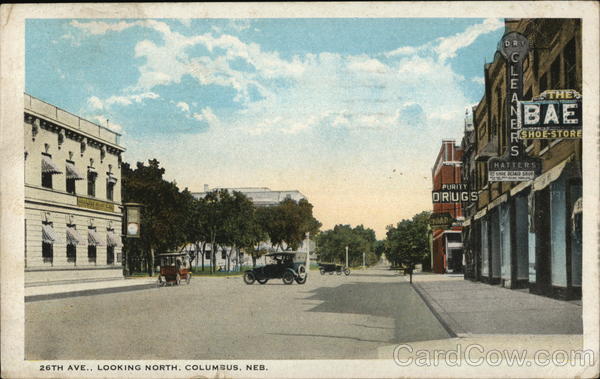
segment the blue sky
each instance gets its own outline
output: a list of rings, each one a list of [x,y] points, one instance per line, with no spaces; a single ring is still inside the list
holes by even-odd
[[[379,238],[384,236],[386,226],[430,208],[431,170],[442,138],[461,138],[465,108],[478,102],[483,94],[483,62],[491,60],[504,29],[502,19],[349,19],[74,19],[28,20],[26,24],[26,92],[36,97],[98,123],[123,133],[122,141],[127,150],[125,160],[131,162],[157,158],[167,169],[167,178],[193,191],[200,191],[205,183],[211,186],[265,186],[275,189],[299,189],[315,206],[315,213],[327,229],[337,223],[362,224],[375,229]]]

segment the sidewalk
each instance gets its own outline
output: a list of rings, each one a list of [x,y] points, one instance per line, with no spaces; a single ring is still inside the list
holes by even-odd
[[[582,309],[580,305],[570,302],[558,300],[531,294],[523,290],[512,290],[498,286],[465,280],[461,277],[430,274],[413,275],[413,285],[415,289],[429,306],[457,336],[472,334],[521,334],[548,335],[583,334]]]
[[[154,287],[156,282],[156,277],[146,277],[142,278],[136,278],[74,283],[62,284],[52,284],[40,286],[25,287],[25,302],[37,301],[54,299],[77,296],[81,296],[139,290]]]
[[[478,344],[486,350],[518,349],[527,352],[528,356],[537,350],[544,349],[549,351],[581,349],[583,342],[582,307],[576,303],[557,300],[531,294],[522,290],[513,290],[477,282],[472,282],[455,275],[440,275],[424,273],[413,275],[413,287],[453,338],[408,343],[415,350],[460,350],[470,345]],[[379,358],[388,359],[392,356],[395,347],[404,342],[400,341],[395,345],[386,346],[378,349]],[[409,351],[401,351],[404,355],[409,356]]]

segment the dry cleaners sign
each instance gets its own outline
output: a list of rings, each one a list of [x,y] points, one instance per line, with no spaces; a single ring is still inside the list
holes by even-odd
[[[499,50],[507,62],[507,75],[506,79],[507,87],[507,101],[504,111],[507,115],[506,121],[509,132],[509,140],[507,153],[501,157],[488,159],[488,182],[511,181],[526,181],[534,179],[539,173],[541,165],[537,159],[527,157],[524,151],[519,137],[520,127],[519,107],[522,99],[523,85],[523,61],[529,52],[529,44],[527,38],[518,32],[511,32],[504,35],[500,43]]]

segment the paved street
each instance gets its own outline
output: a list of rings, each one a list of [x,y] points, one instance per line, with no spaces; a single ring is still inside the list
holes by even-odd
[[[324,275],[312,271],[307,284],[286,286],[278,279],[265,284],[244,285],[241,277],[194,278],[189,286],[159,288],[37,301],[26,303],[26,359],[294,359],[377,358],[377,348],[401,342],[445,339],[449,335],[417,293],[404,278],[384,268],[375,268],[363,272],[354,270],[350,276]]]

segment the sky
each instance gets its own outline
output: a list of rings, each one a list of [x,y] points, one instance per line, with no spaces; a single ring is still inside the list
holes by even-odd
[[[120,141],[126,149],[124,160],[131,163],[156,158],[166,170],[165,177],[194,192],[203,190],[204,183],[213,187],[268,187],[274,190],[300,190],[314,206],[314,214],[326,230],[337,224],[363,225],[375,230],[379,239],[385,237],[386,226],[431,208],[431,170],[443,139],[461,139],[466,108],[478,103],[483,94],[483,64],[491,61],[504,30],[503,19],[348,18],[344,19],[31,19],[26,22],[25,90],[28,94],[123,134]]]

